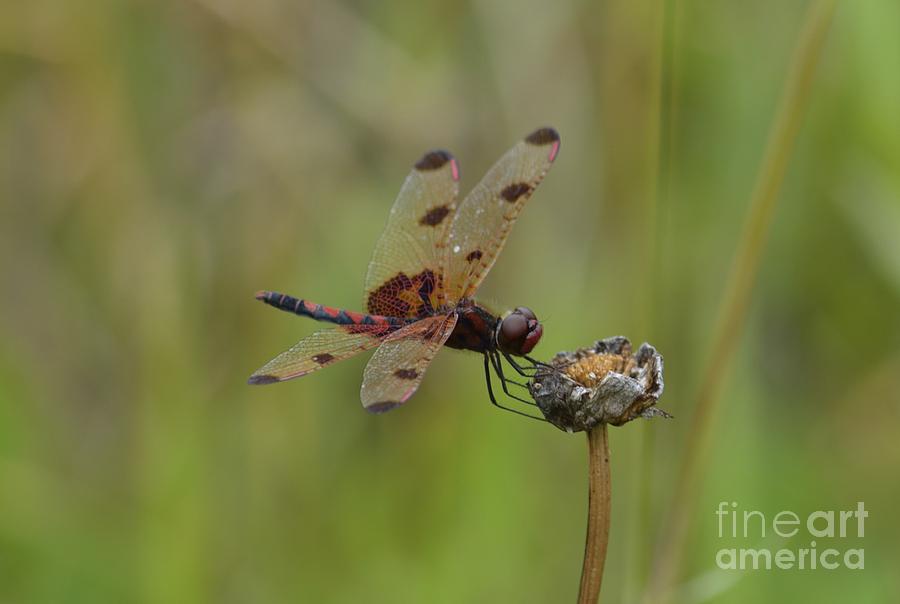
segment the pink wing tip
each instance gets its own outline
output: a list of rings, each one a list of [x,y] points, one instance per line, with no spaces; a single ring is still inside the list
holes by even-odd
[[[459,170],[458,165],[455,159],[450,160],[451,165],[452,177],[454,181],[459,181]]]
[[[554,142],[551,148],[549,155],[549,161],[552,162],[554,161],[558,152],[560,145],[560,141],[555,141],[557,142]]]
[[[532,145],[541,146],[549,145],[551,149],[548,157],[550,162],[554,161],[559,149],[561,139],[559,134],[553,127],[543,127],[536,130],[524,138],[524,141]]]
[[[264,290],[261,290],[255,293],[255,299],[260,300],[265,300],[266,297],[269,292],[268,292]]]

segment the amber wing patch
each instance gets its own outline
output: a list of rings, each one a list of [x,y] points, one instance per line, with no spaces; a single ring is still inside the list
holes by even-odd
[[[376,246],[365,280],[365,307],[370,313],[403,318],[420,318],[432,314],[433,310],[443,305],[446,298],[441,277],[441,267],[446,258],[447,240],[450,224],[457,208],[459,170],[456,160],[447,151],[432,151],[423,156],[408,175],[392,208],[384,231]]]
[[[368,313],[392,317],[421,318],[433,315],[434,311],[440,304],[437,294],[441,287],[441,278],[429,269],[427,269],[411,277],[403,273],[395,275],[369,294],[366,304]]]

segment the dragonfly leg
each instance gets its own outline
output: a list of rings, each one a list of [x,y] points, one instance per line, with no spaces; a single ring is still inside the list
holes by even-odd
[[[493,391],[490,367],[490,363],[487,352],[484,356],[484,366],[486,383],[491,403],[495,406],[499,408],[522,416],[540,421],[546,421],[544,418],[525,413],[499,404],[496,399]]]
[[[530,367],[523,367],[516,361],[512,355],[506,352],[503,352],[503,356],[512,367],[521,375],[529,378],[534,376],[534,373],[537,369],[537,365],[541,362],[536,362],[528,357],[525,357],[528,361],[534,364]]]
[[[548,368],[551,369],[556,369],[551,365],[533,358],[527,355],[523,355],[524,360],[525,359],[533,365],[535,369],[538,367]]]
[[[527,389],[527,387],[523,384],[507,379],[504,374],[501,361],[498,355],[495,353],[490,356],[491,363],[501,382],[504,393],[509,397],[528,405],[537,406],[534,401],[530,401],[510,393],[507,387],[508,382],[515,384]]]
[[[529,390],[528,385],[506,377],[503,371],[500,356],[494,352],[491,358],[492,365],[495,367],[495,372],[502,381],[504,385],[511,384],[526,390]],[[529,402],[529,404],[535,404],[530,402]],[[506,391],[505,387],[503,391]]]

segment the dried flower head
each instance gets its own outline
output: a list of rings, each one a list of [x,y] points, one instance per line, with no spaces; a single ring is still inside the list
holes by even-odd
[[[561,429],[570,432],[589,430],[601,422],[619,426],[638,417],[672,417],[654,406],[663,391],[663,359],[651,344],[643,343],[635,355],[627,338],[619,336],[597,341],[593,347],[558,353],[550,362],[549,366],[539,366],[529,386],[529,390],[547,420]]]

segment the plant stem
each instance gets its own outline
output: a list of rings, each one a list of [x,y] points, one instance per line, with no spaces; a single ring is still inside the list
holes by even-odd
[[[583,566],[578,600],[579,604],[595,604],[599,598],[610,530],[611,504],[611,481],[607,426],[604,422],[588,432],[589,460],[589,490],[587,530]]]

